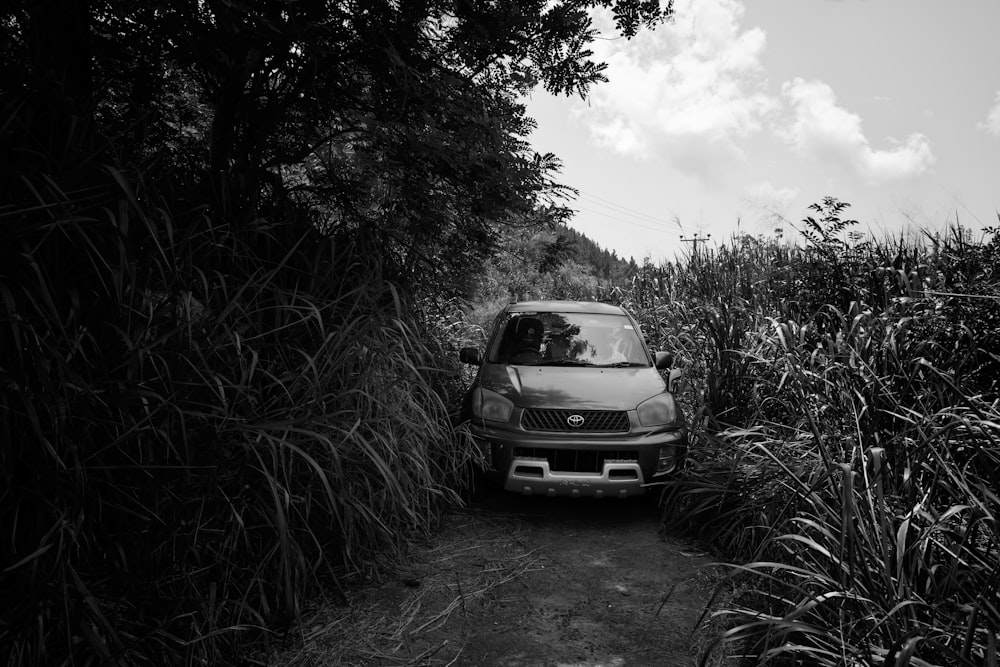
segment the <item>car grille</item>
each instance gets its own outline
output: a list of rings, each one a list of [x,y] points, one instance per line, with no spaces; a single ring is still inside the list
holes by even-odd
[[[602,472],[606,461],[620,462],[627,461],[638,461],[638,451],[588,450],[572,450],[518,447],[514,449],[514,458],[531,458],[548,460],[550,470],[564,472],[586,472],[597,473]]]
[[[585,411],[530,409],[525,411],[521,421],[524,429],[534,431],[559,432],[629,432],[629,421],[626,411]],[[570,417],[580,417],[584,420],[578,427],[571,426]]]

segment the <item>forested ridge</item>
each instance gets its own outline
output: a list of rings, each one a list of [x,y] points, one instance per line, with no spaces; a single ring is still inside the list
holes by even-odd
[[[5,664],[212,663],[237,661],[297,620],[307,597],[335,591],[391,561],[408,536],[429,529],[440,511],[460,499],[470,453],[450,417],[458,387],[451,347],[460,301],[476,293],[483,263],[531,247],[543,255],[530,269],[550,274],[570,258],[557,157],[532,153],[522,96],[538,86],[556,94],[583,95],[603,79],[603,65],[591,59],[592,9],[605,8],[626,38],[668,19],[672,8],[643,0],[564,2],[225,0],[137,3],[109,0],[12,0],[0,10],[0,466],[0,592],[0,661]]]

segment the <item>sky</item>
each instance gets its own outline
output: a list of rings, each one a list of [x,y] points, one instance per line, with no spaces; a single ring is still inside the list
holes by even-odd
[[[680,239],[706,238],[715,245],[739,234],[796,236],[809,205],[830,196],[851,204],[846,216],[860,221],[855,229],[881,238],[902,233],[945,232],[955,223],[976,230],[1000,224],[1000,0],[690,0],[675,0],[675,20],[630,39],[616,38],[607,17],[596,17],[603,36],[592,44],[595,57],[608,63],[607,82],[593,87],[588,99],[554,97],[538,90],[527,101],[528,112],[539,124],[531,138],[534,150],[559,156],[563,169],[557,180],[580,191],[571,225],[617,255],[658,263],[693,245]]]

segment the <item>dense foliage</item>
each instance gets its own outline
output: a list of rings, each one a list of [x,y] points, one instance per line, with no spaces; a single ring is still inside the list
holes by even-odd
[[[804,248],[749,237],[657,267],[646,267],[631,284],[608,294],[633,309],[658,343],[674,350],[687,369],[688,389],[682,398],[697,426],[692,468],[670,488],[664,504],[667,527],[700,536],[739,566],[730,585],[738,592],[717,615],[729,628],[723,639],[751,664],[865,665],[998,665],[997,633],[1000,628],[1000,496],[1000,231],[988,229],[984,240],[974,241],[968,230],[879,243],[848,232],[855,222],[842,219],[846,204],[830,198],[812,208],[821,215],[804,220]]]
[[[304,217],[330,234],[366,230],[378,240],[385,269],[401,281],[435,281],[439,289],[462,282],[491,250],[501,229],[529,218],[560,219],[567,211],[552,200],[554,157],[532,155],[525,140],[533,125],[520,98],[538,84],[555,93],[585,93],[603,78],[604,65],[593,61],[587,45],[595,34],[590,7],[608,6],[624,36],[665,19],[672,11],[648,0],[605,0],[583,3],[426,1],[387,2],[308,0],[177,2],[155,5],[111,0],[61,3],[14,0],[0,15],[7,136],[2,181],[22,197],[21,176],[72,175],[72,188],[91,185],[95,166],[107,159],[142,171],[144,179],[182,204],[210,206],[214,216],[240,225],[259,216],[272,220]]]
[[[501,242],[495,255],[483,265],[475,280],[471,300],[472,306],[465,314],[466,321],[481,327],[489,324],[503,305],[512,301],[538,298],[561,299],[590,299],[595,294],[631,279],[640,269],[633,260],[624,261],[613,252],[601,248],[589,238],[567,226],[557,225],[540,228],[530,227],[510,231]],[[470,339],[467,344],[479,344],[480,339]]]
[[[603,6],[626,37],[668,18],[671,8],[643,0],[571,2],[216,0],[148,4],[105,0],[11,0],[0,9],[0,526],[0,664],[213,663],[231,661],[297,617],[307,596],[342,586],[379,566],[461,492],[468,454],[446,408],[455,383],[444,371],[442,346],[460,326],[448,303],[473,288],[472,277],[512,229],[557,227],[567,210],[556,201],[555,157],[530,153],[526,138],[532,127],[519,96],[539,84],[556,93],[583,94],[604,76],[586,46],[595,35],[590,10]]]

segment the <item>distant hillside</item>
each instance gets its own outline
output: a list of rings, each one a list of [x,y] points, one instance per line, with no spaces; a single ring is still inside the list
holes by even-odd
[[[467,295],[470,301],[488,304],[516,299],[535,298],[593,299],[602,287],[624,283],[639,272],[640,268],[633,259],[622,259],[613,251],[605,250],[585,235],[563,224],[552,226],[537,226],[509,229],[493,256],[483,264],[482,270]]]
[[[570,257],[579,264],[590,267],[594,276],[602,280],[615,283],[631,278],[640,270],[633,257],[627,259],[619,257],[614,250],[609,251],[600,247],[596,242],[577,230],[564,226],[557,232],[558,242],[563,243],[570,249]]]

